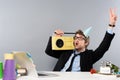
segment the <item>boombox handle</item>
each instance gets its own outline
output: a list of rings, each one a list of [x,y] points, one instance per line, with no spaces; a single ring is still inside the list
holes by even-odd
[[[70,32],[64,32],[64,34],[74,34],[76,33]]]

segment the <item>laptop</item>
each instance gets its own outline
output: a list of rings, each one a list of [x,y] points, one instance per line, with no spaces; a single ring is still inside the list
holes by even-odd
[[[58,75],[54,74],[41,72],[37,72],[37,71],[32,59],[31,54],[23,51],[15,51],[11,52],[14,54],[14,57],[16,64],[20,65],[20,67],[28,69],[27,70],[27,76],[23,76],[29,78],[29,77],[33,78],[32,77],[36,78],[43,77],[47,77],[47,76],[51,77],[55,77]]]
[[[31,54],[23,51],[14,51],[12,52],[14,55],[14,57],[16,65],[18,65],[22,68],[26,68],[27,70],[27,76],[38,77],[38,74],[35,66],[32,59]]]

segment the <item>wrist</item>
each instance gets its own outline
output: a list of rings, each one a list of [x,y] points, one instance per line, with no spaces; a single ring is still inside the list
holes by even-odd
[[[115,24],[108,24],[110,28],[111,27],[115,27]]]

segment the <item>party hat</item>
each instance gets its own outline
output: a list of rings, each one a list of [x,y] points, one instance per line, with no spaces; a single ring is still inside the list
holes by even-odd
[[[4,71],[3,80],[16,80],[16,74],[15,67],[14,54],[8,53],[6,53],[4,57],[6,58],[4,58],[5,60]]]
[[[86,37],[89,37],[89,34],[92,28],[93,27],[90,27],[88,28],[84,31],[83,32]]]

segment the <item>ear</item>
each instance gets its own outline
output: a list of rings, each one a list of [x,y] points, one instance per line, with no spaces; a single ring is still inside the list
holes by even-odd
[[[89,38],[85,43],[86,47],[89,45]]]
[[[86,43],[85,41],[85,45],[88,46],[89,44],[88,40]]]

